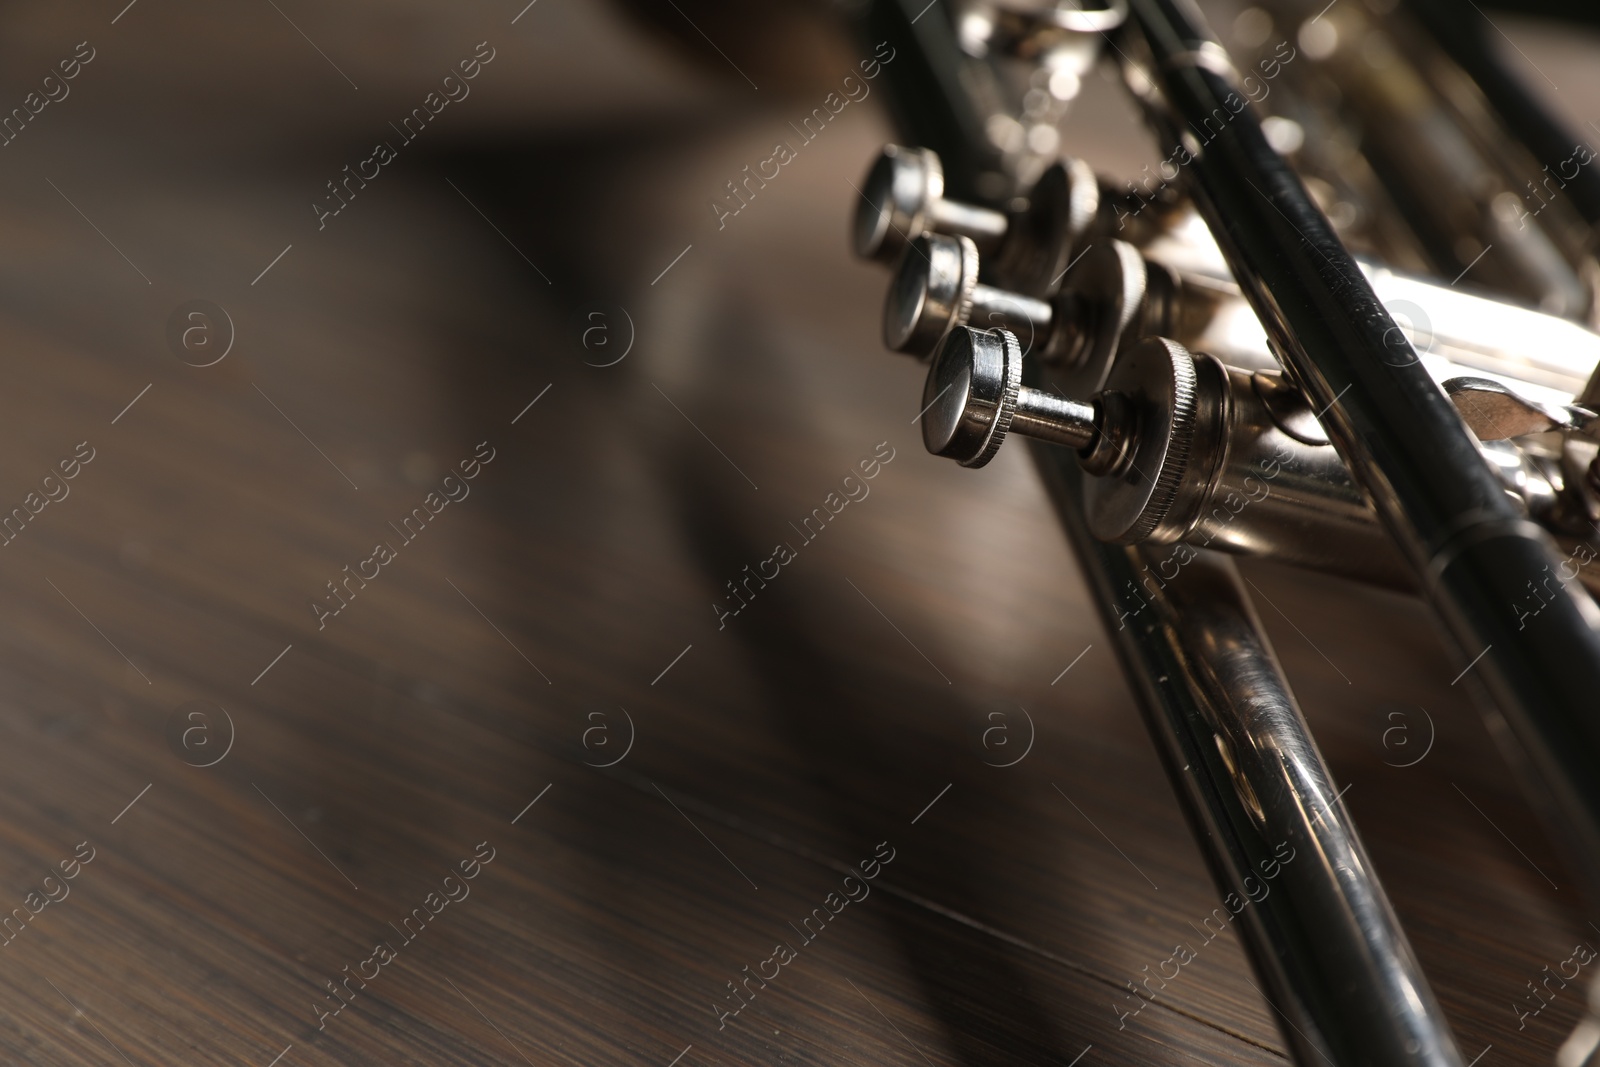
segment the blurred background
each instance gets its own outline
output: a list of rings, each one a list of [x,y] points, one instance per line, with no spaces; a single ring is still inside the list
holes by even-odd
[[[122,1],[3,6],[0,171],[0,511],[12,512],[0,560],[0,913],[14,908],[0,947],[0,1043],[6,1062],[40,1064],[1282,1063],[1278,1025],[1231,933],[1212,942],[1134,1019],[1118,1010],[1218,903],[1040,488],[1020,449],[973,473],[925,455],[915,425],[922,370],[878,343],[884,275],[851,257],[847,237],[861,175],[892,131],[880,78],[732,218],[711,205],[867,56],[846,5],[675,0],[213,5]],[[1490,1064],[1547,1062],[1579,1013],[1576,983],[1526,1019],[1528,985],[1600,935],[1515,787],[1417,602],[1248,562],[1240,566],[1272,602],[1263,619],[1466,1055]],[[1581,137],[1600,115],[1595,31],[1524,8],[1488,13],[1513,64]],[[1131,177],[1155,156],[1123,89],[1092,77],[1063,128],[1063,149]],[[872,458],[879,471],[811,542],[798,525]],[[885,862],[858,904],[838,903],[844,876],[875,855]],[[772,580],[729,592],[783,544],[795,555]],[[1224,40],[1241,7],[1205,5]],[[799,924],[817,908],[833,917],[812,941]],[[94,856],[64,883],[62,860]]]

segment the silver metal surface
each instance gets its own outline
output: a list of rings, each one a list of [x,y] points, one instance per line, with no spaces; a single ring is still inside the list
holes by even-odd
[[[1051,304],[979,283],[979,253],[970,238],[928,233],[915,237],[901,257],[886,297],[884,316],[884,343],[891,350],[927,358],[952,330],[970,323],[980,328],[1007,328],[1023,336],[1025,352],[1050,334],[1053,311]]]
[[[1277,365],[1265,332],[1237,285],[1207,266],[1173,269],[1146,256],[1136,263],[1131,245],[1107,236],[1088,214],[1104,194],[1082,174],[1067,187],[1070,164],[1049,170],[1028,210],[1012,218],[993,258],[997,278],[1029,279],[1037,291],[1052,295],[1048,308],[1022,287],[1012,291],[975,282],[991,260],[961,261],[965,274],[953,285],[946,265],[956,261],[947,241],[942,259],[926,254],[900,266],[913,277],[896,276],[894,306],[886,313],[886,336],[892,349],[926,355],[954,325],[1004,326],[1018,332],[1030,352],[1080,369],[1072,379],[1075,389],[1093,391],[1101,385],[1120,342],[1157,334],[1215,354],[1231,366],[1271,369]],[[1535,405],[1565,405],[1584,395],[1590,375],[1600,364],[1600,333],[1561,317],[1357,259],[1361,271],[1426,370],[1438,383],[1467,375],[1495,380]],[[1053,284],[1039,284],[1045,270],[1081,244],[1069,268],[1056,271]],[[907,225],[924,222],[932,233],[956,233],[925,213]],[[961,285],[974,285],[970,306],[960,302]],[[1054,232],[1059,240],[1052,246],[1045,235]],[[913,150],[896,149],[905,160]]]
[[[1033,456],[1077,555],[1159,753],[1221,892],[1223,906],[1239,917],[1248,952],[1270,1001],[1286,1022],[1282,1032],[1294,1063],[1309,1066],[1460,1067],[1464,1062],[1264,635],[1230,561],[1183,545],[1171,550],[1105,544],[1090,531],[1080,510],[1082,476],[1070,452],[1037,446]],[[1269,893],[1262,879],[1278,875]]]
[[[1559,430],[1590,433],[1597,422],[1595,413],[1572,405],[1565,406],[1539,402],[1501,381],[1474,377],[1459,377],[1446,380],[1441,384],[1469,428],[1480,441],[1499,441]]]
[[[1084,505],[1088,526],[1102,540],[1130,544],[1151,539],[1184,489],[1194,451],[1195,436],[1201,416],[1195,360],[1182,346],[1162,338],[1150,338],[1136,344],[1118,359],[1101,395],[1103,437],[1114,459],[1107,469],[1090,457],[1097,476],[1086,483]],[[1119,406],[1105,403],[1107,395],[1121,398]]]
[[[1126,0],[1084,4],[1073,0],[951,0],[941,13],[950,20],[963,61],[961,87],[985,115],[982,133],[987,148],[999,153],[1001,168],[1013,182],[1003,189],[993,182],[978,182],[980,194],[998,203],[1025,190],[1055,161],[1059,148],[1059,123],[1094,67],[1110,35],[1128,17]]]
[[[1080,249],[1092,245],[1107,227],[1100,187],[1093,170],[1083,161],[1069,159],[1050,165],[1028,193],[1027,206],[1009,217],[1006,232],[992,261],[996,283],[1032,298],[1049,298]]]
[[[1368,243],[1389,262],[1402,263],[1397,245],[1418,248],[1433,272],[1450,279],[1472,268],[1466,282],[1563,317],[1587,321],[1594,310],[1593,234],[1568,198],[1557,195],[1564,179],[1544,166],[1560,168],[1559,157],[1539,159],[1523,147],[1443,49],[1416,25],[1405,5],[1336,4],[1324,12],[1317,0],[1264,0],[1260,6],[1289,34],[1315,18],[1294,62],[1283,64],[1280,90],[1265,98],[1264,105],[1306,126],[1308,147],[1296,155],[1304,171],[1339,192],[1328,203],[1332,215],[1366,216],[1347,229],[1358,244]],[[1363,131],[1353,151],[1324,150],[1347,140],[1340,133],[1353,127]]]
[[[1097,436],[1096,411],[1092,405],[1021,386],[1023,354],[1015,335],[1005,330],[986,331],[958,328],[941,347],[932,364],[925,385],[921,422],[925,445],[931,453],[953,459],[968,467],[982,467],[994,456],[1009,430],[1075,449],[1088,448]]]
[[[902,254],[910,240],[928,231],[971,237],[982,249],[993,249],[1006,231],[1007,221],[1003,213],[978,206],[944,199],[944,172],[938,155],[926,149],[887,145],[864,180],[854,219],[854,246],[859,257],[892,263]]]
[[[1212,356],[1194,356],[1174,342],[1153,337],[1131,347],[1115,364],[1104,388],[1089,401],[1020,385],[1023,362],[1018,342],[1009,332],[957,328],[943,344],[930,369],[924,391],[923,434],[929,451],[975,468],[988,463],[1010,432],[1077,450],[1086,473],[1083,506],[1088,527],[1100,540],[1122,543],[1187,543],[1343,575],[1392,588],[1414,589],[1416,583],[1329,443],[1303,440],[1281,427],[1317,425],[1302,395],[1269,376],[1225,367]],[[1507,485],[1529,490],[1508,473]]]
[[[1298,392],[1276,394],[1276,411],[1269,407],[1256,383],[1263,376],[1225,367],[1213,357],[1197,356],[1203,411],[1218,414],[1203,421],[1191,447],[1193,472],[1179,500],[1151,535],[1152,540],[1183,542],[1276,561],[1398,589],[1415,590],[1415,580],[1335,451],[1326,441],[1309,443],[1281,427],[1315,425],[1314,414]]]
[[[1138,244],[1148,243],[1165,233],[1174,216],[1193,216],[1175,194],[1165,194],[1150,203],[1114,191],[1082,159],[1068,158],[1049,164],[1021,199],[1022,206],[1005,213],[944,197],[943,167],[937,154],[927,149],[887,145],[865,177],[856,206],[853,226],[855,249],[861,258],[893,264],[911,240],[924,232],[971,237],[992,268],[997,285],[1041,300],[1054,294],[1068,266],[1095,244],[1119,238]],[[1209,259],[1220,267],[1220,256],[1214,253]]]
[[[1014,197],[1027,190],[1027,167],[1006,164],[1019,186],[965,185],[1009,211],[1004,239],[982,259],[986,282],[1050,301],[1047,315],[1025,315],[1026,340],[961,327],[1007,324],[999,292],[973,283],[906,287],[898,331],[942,347],[924,393],[928,447],[972,466],[988,462],[1010,430],[1037,439],[1033,450],[1224,893],[1252,870],[1238,828],[1327,823],[1340,815],[1317,756],[1231,570],[1194,546],[1206,545],[1426,592],[1456,640],[1472,684],[1483,683],[1511,727],[1513,764],[1532,767],[1530,796],[1555,801],[1587,874],[1600,886],[1600,722],[1591,714],[1600,683],[1600,614],[1576,587],[1549,589],[1555,532],[1576,575],[1596,584],[1587,537],[1600,521],[1600,454],[1593,412],[1600,389],[1600,337],[1571,320],[1594,311],[1594,236],[1553,215],[1530,226],[1508,209],[1506,177],[1524,163],[1498,151],[1495,120],[1469,82],[1389,4],[1344,5],[1268,0],[1280,33],[1305,55],[1274,88],[1272,141],[1239,91],[1249,87],[1186,0],[1129,0],[1132,18],[1113,43],[1126,81],[1150,119],[1171,172],[1158,187],[1117,192],[1074,171],[1036,189],[1037,224],[1025,234]],[[1295,1063],[1460,1065],[1461,1059],[1352,837],[1320,842],[1290,911],[1245,929]],[[948,9],[967,55],[1024,60],[1038,20],[1004,22],[1013,3],[956,0]],[[1039,118],[999,116],[988,105],[983,141],[1008,159]],[[970,129],[928,139],[949,160],[972,157]],[[1516,598],[1543,574],[1548,595],[1522,611]],[[958,80],[974,100],[999,100],[988,82]],[[1464,280],[1540,310],[1462,292]],[[1042,52],[1011,72],[1039,85]],[[1064,282],[1044,273],[1072,245]],[[1339,238],[1376,258],[1356,264]],[[1277,152],[1294,153],[1298,177]]]
[[[1196,57],[1216,48],[1183,0],[1132,0],[1134,32],[1121,43],[1128,79],[1146,102],[1163,151],[1185,150],[1187,186],[1227,257],[1234,275],[1269,334],[1274,350],[1320,412],[1318,416],[1456,644],[1456,653],[1492,699],[1513,766],[1525,769],[1524,786],[1570,842],[1590,887],[1600,888],[1600,719],[1594,715],[1595,694],[1600,691],[1600,610],[1580,586],[1560,582],[1540,609],[1536,626],[1520,625],[1515,606],[1525,584],[1552,573],[1561,561],[1555,543],[1508,495],[1456,411],[1433,380],[1292,170],[1272,148],[1251,111],[1225,105],[1237,97],[1227,76]],[[1231,116],[1203,146],[1188,128],[1214,112]]]

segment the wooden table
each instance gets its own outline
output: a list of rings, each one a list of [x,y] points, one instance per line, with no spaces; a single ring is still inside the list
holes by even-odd
[[[1023,452],[971,473],[925,455],[914,426],[920,369],[877,346],[883,275],[847,256],[850,186],[888,131],[873,101],[851,107],[720,231],[706,203],[854,62],[819,30],[782,54],[729,30],[754,91],[729,70],[700,69],[596,5],[469,3],[451,11],[173,6],[149,0],[121,12],[16,11],[3,90],[17,100],[85,38],[96,56],[0,155],[1,508],[24,508],[0,554],[0,900],[21,911],[0,954],[0,1043],[6,1063],[77,1064],[1225,1064],[1281,1062],[1276,1024],[1232,935],[1216,941],[1124,1029],[1114,1006],[1217,902]],[[1252,565],[1268,627],[1465,1051],[1484,1065],[1545,1062],[1577,1015],[1576,985],[1519,1030],[1512,1004],[1580,941],[1597,942],[1555,845],[1540,834],[1417,604],[1314,577]],[[319,229],[312,203],[485,38],[496,53],[471,88]],[[1117,166],[1137,151],[1107,89],[1078,121]],[[798,528],[834,491],[857,494],[810,540]],[[721,627],[715,607],[748,567],[764,572]],[[843,482],[873,452],[886,457],[870,481]]]

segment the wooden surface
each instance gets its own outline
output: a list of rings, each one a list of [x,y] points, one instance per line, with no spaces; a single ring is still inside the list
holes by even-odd
[[[1231,934],[1215,942],[1123,1030],[1113,1006],[1217,901],[1022,452],[973,473],[924,455],[914,426],[920,370],[877,347],[883,275],[847,257],[850,186],[888,131],[874,100],[853,106],[720,232],[705,202],[823,95],[854,60],[821,32],[785,52],[760,33],[732,34],[748,84],[589,5],[468,3],[448,12],[283,5],[315,47],[267,6],[235,15],[147,0],[127,11],[16,10],[2,91],[16,99],[85,37],[98,57],[0,158],[1,505],[18,506],[84,440],[95,456],[0,555],[0,902],[21,908],[82,841],[95,855],[0,953],[0,1059],[33,1064],[1242,1064],[1283,1062],[1275,1023]],[[1417,604],[1256,565],[1266,622],[1465,1052],[1483,1065],[1546,1062],[1576,1015],[1575,986],[1519,1031],[1513,1002],[1582,940],[1598,944],[1554,844],[1540,834]],[[462,100],[319,233],[309,203],[483,38],[498,52]],[[224,306],[237,340],[216,366],[192,368],[168,349],[167,318],[192,298]],[[485,440],[495,456],[410,544],[391,529]],[[792,529],[883,441],[894,456],[812,544]],[[1139,158],[1136,133],[1101,86],[1077,126],[1115,165]],[[895,858],[810,944],[795,929],[883,841]],[[394,928],[485,841],[495,856],[410,943]],[[720,631],[712,602],[782,541],[796,556]],[[322,629],[308,604],[382,542],[396,554]],[[724,1029],[712,1007],[781,941],[799,953]],[[325,987],[384,941],[396,954],[335,1018]],[[175,747],[173,715],[207,701],[206,731]],[[603,305],[611,348],[580,343]]]

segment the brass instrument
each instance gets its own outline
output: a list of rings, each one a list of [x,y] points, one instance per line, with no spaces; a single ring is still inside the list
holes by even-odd
[[[1527,788],[1600,896],[1600,608],[1600,343],[1594,176],[1538,163],[1556,130],[1472,52],[1396,2],[1266,0],[1240,17],[1260,54],[1229,55],[1186,0],[1111,0],[1089,11],[1065,0],[953,0],[930,11],[918,0],[878,0],[865,13],[871,31],[907,45],[899,115],[907,143],[887,146],[860,189],[855,251],[892,269],[884,317],[885,347],[928,362],[920,422],[928,450],[972,468],[986,465],[1011,435],[1027,438],[1222,894],[1240,894],[1280,841],[1315,859],[1282,874],[1283,891],[1249,912],[1245,939],[1296,1063],[1466,1066],[1271,652],[1229,555],[1257,556],[1417,593],[1435,608]],[[1163,163],[1120,188],[1063,151],[1054,124],[1096,62],[1114,63],[1153,131]],[[1600,1063],[1600,1019],[1582,1022],[1559,1054],[1562,1067]]]

